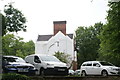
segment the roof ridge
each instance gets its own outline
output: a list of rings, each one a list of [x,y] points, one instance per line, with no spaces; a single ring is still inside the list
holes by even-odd
[[[51,34],[49,35],[38,35],[38,37],[37,41],[48,41],[51,37],[55,36]],[[67,36],[71,38],[72,40],[73,38],[73,34],[67,34]]]

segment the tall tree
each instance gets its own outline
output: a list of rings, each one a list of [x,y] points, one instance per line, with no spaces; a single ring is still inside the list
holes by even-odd
[[[22,41],[23,39],[19,37],[16,37],[12,34],[8,34],[2,37],[2,48],[3,52],[2,50],[4,56],[5,55],[16,55],[17,54],[17,50],[23,47],[20,46],[25,42]]]
[[[102,60],[110,61],[111,62],[115,64],[116,65],[120,66],[120,1],[118,2],[109,2],[108,6],[110,7],[108,11],[107,20],[107,24],[104,26],[99,38],[100,38],[101,42],[100,47],[100,52],[99,56],[100,55],[99,59]]]
[[[3,30],[2,34],[4,35],[8,32],[15,32],[22,31],[20,30],[26,31],[26,27],[25,22],[26,24],[26,19],[22,13],[21,14],[21,10],[20,12],[19,10],[14,8],[11,3],[7,5],[5,5],[5,10],[4,8],[5,15],[3,19],[4,21],[4,19],[6,20],[2,23],[6,23],[5,24],[3,27],[2,32]]]
[[[19,37],[20,36],[15,36],[12,34],[8,34],[2,37],[2,48],[3,50],[2,51],[3,55],[13,55],[18,56],[23,58],[28,55],[33,54],[35,53],[35,49],[34,42],[32,41],[27,42],[23,42],[23,38]]]
[[[100,21],[98,24],[97,22],[94,26],[86,27],[79,27],[76,31],[76,38],[75,36],[76,44],[78,59],[78,66],[80,66],[82,62],[83,63],[85,61],[92,60],[96,60],[98,57],[98,52],[100,41],[97,36],[98,36],[103,25]]]

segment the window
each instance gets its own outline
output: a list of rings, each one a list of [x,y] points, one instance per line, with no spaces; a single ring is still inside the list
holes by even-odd
[[[100,61],[101,65],[106,66],[114,66],[114,65],[108,62],[101,62]]]
[[[25,64],[25,62],[22,58],[14,57],[3,57],[3,60],[9,62],[24,62]]]
[[[86,64],[81,65],[84,66],[86,66]]]
[[[92,66],[92,63],[87,63],[86,66]]]
[[[42,61],[50,61],[59,62],[61,61],[54,56],[39,56]]]
[[[83,64],[81,65],[83,66],[92,66],[92,63],[85,63]]]
[[[38,63],[42,63],[41,62],[38,56],[34,56],[34,62]]]
[[[101,66],[97,63],[93,63],[93,66],[99,67]]]

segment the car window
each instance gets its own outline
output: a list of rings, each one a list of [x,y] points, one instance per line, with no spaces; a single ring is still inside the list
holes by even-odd
[[[60,62],[60,60],[53,56],[40,56],[41,60],[44,61],[49,61]]]
[[[100,61],[101,65],[106,66],[115,66],[113,64],[106,62],[101,62]]]
[[[21,58],[16,58],[16,62],[24,62],[25,64],[25,61]]]
[[[9,57],[3,57],[3,60],[9,62],[16,62],[15,58]]]
[[[25,62],[22,58],[18,58],[10,57],[3,57],[3,61],[4,60],[8,62]]]
[[[86,64],[82,64],[82,66],[86,66]]]
[[[92,66],[92,63],[87,63],[86,66]]]
[[[41,62],[38,56],[34,56],[34,62],[38,63],[42,63]]]
[[[93,63],[93,66],[101,67],[100,66],[98,63]]]

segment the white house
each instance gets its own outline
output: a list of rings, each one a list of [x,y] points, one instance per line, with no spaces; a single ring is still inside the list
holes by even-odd
[[[54,29],[54,34],[52,35],[38,35],[38,38],[35,44],[35,54],[45,54],[54,55],[56,51],[57,52],[62,52],[66,54],[70,55],[69,61],[70,61],[69,63],[73,62],[71,61],[76,61],[77,59],[76,60],[76,55],[74,51],[74,35],[72,34],[66,34],[66,21],[54,21],[53,24],[54,22],[54,27],[53,31]]]

